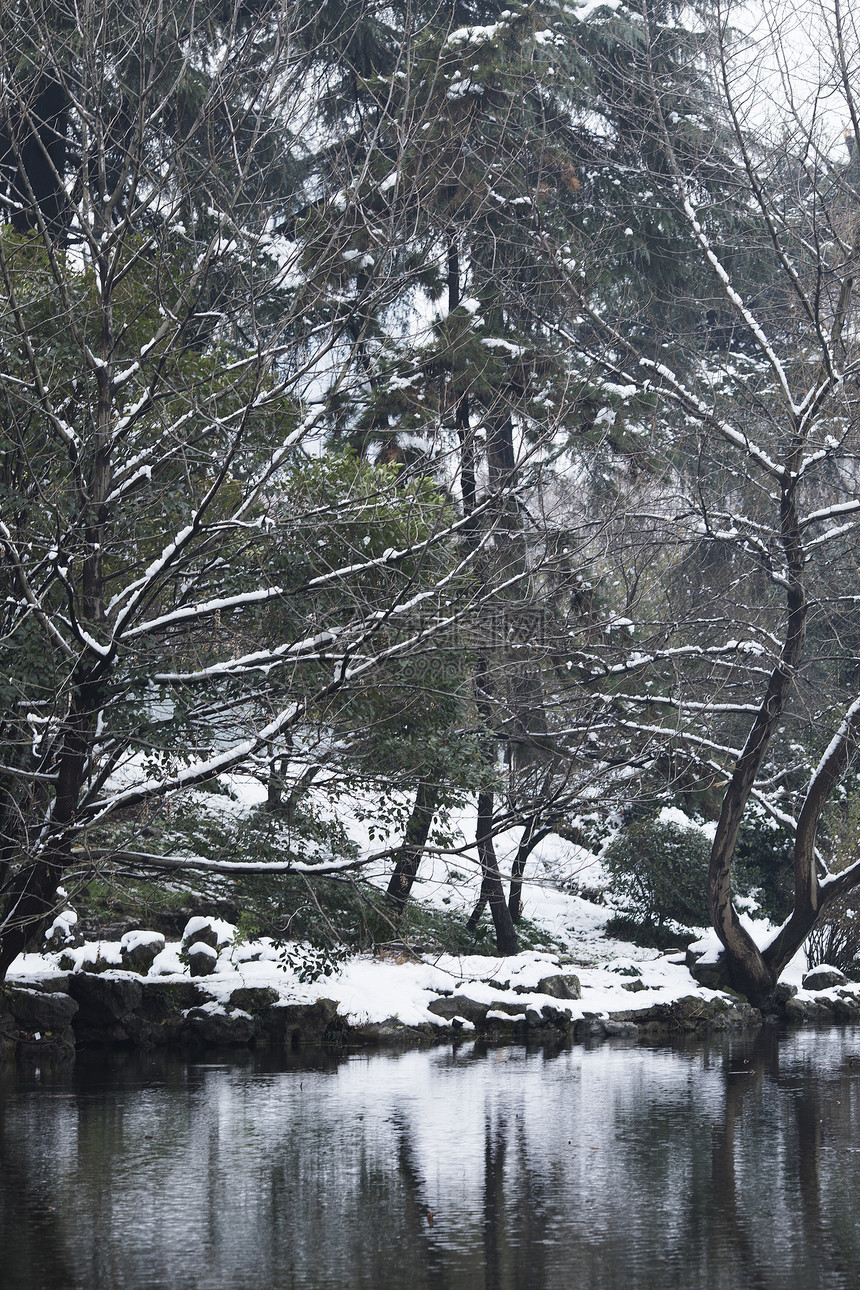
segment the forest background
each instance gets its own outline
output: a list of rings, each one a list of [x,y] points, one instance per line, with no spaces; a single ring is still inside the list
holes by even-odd
[[[552,832],[600,853],[620,897],[645,926],[714,923],[730,981],[756,1004],[769,1000],[781,970],[824,919],[849,926],[859,878],[857,558],[857,310],[860,44],[855,19],[835,0],[799,5],[358,2],[26,0],[4,5],[0,57],[0,540],[3,587],[0,671],[0,975],[52,922],[65,884],[258,880],[282,935],[296,916],[294,878],[311,894],[329,880],[361,892],[363,866],[338,817],[361,794],[371,823],[400,826],[401,842],[389,848],[388,921],[403,919],[425,853],[464,859],[444,828],[448,811],[472,800],[483,883],[470,931],[489,908],[499,952],[514,953],[529,855]],[[194,817],[193,792],[221,791],[238,770],[263,780],[268,801],[231,830]],[[754,942],[737,911],[751,889],[781,928],[766,947]],[[492,839],[515,827],[521,841],[510,873],[502,875]],[[667,804],[711,825],[708,836],[664,822]]]

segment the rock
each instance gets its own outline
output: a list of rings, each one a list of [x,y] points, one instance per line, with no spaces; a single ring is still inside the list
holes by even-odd
[[[544,977],[538,983],[536,992],[561,1000],[581,1000],[581,984],[579,978],[574,973],[567,973]]]
[[[152,929],[164,934],[170,940],[181,940],[188,923],[192,918],[199,918],[205,921],[222,920],[235,925],[239,916],[239,909],[235,901],[226,898],[196,897],[187,892],[185,898],[186,903],[182,907],[166,908],[150,912],[147,917]],[[97,930],[92,932],[92,936],[105,935],[104,930]],[[135,929],[133,924],[123,928],[123,932]]]
[[[45,935],[45,945],[47,950],[57,950],[67,947],[78,947],[84,944],[84,936],[81,930],[77,927],[78,917],[76,912],[67,906],[57,916]]]
[[[101,940],[107,942],[118,942],[127,933],[135,930],[139,922],[131,916],[127,916],[115,922],[109,922],[97,917],[81,919],[78,925],[85,939],[92,941]]]
[[[368,1044],[408,1044],[421,1043],[428,1038],[428,1031],[422,1027],[407,1026],[396,1018],[392,1017],[378,1023],[367,1023],[357,1028],[354,1033],[357,1039]]]
[[[75,1053],[75,1036],[70,1024],[79,1007],[68,995],[55,991],[44,992],[38,989],[10,986],[0,990],[0,1060],[17,1056],[19,1060],[41,1064],[73,1061]]]
[[[487,1032],[498,1035],[503,1032],[517,1032],[526,1026],[525,1008],[519,1013],[514,1013],[504,1010],[493,1008],[488,1011],[483,1023],[483,1029]]]
[[[732,1031],[757,1027],[762,1024],[762,1014],[743,1000],[738,1001],[723,1008],[723,1010],[712,1009],[703,1021],[696,1026],[697,1033],[711,1033],[723,1031]]]
[[[190,973],[192,977],[200,977],[212,974],[216,970],[217,960],[217,951],[207,944],[202,942],[194,942],[187,951]]]
[[[192,981],[169,981],[147,979],[143,986],[142,999],[139,1011],[123,1018],[122,1029],[129,1040],[136,1045],[149,1048],[181,1043],[186,1014],[189,1010],[210,1002],[202,989]]]
[[[79,1004],[67,994],[43,992],[26,988],[10,987],[4,991],[4,1009],[8,1011],[20,1027],[32,1032],[62,1033],[68,1029],[79,1010]]]
[[[18,1041],[14,1021],[12,1017],[2,1011],[2,1000],[0,1000],[0,1064],[14,1059]]]
[[[118,970],[121,966],[121,960],[115,961],[106,957],[98,950],[94,957],[87,957],[81,960],[79,968],[80,972],[97,975],[110,970]]]
[[[124,970],[131,971],[144,975],[148,973],[156,957],[165,948],[165,937],[159,933],[140,930],[125,934],[120,942],[120,953]]]
[[[636,993],[644,991],[649,988],[639,979],[635,980],[621,985],[621,989],[631,993]]]
[[[189,920],[183,932],[182,939],[183,946],[187,947],[196,943],[206,945],[213,949],[217,950],[219,942],[218,933],[210,921],[203,917],[194,917]]]
[[[690,995],[669,1003],[655,1004],[650,1007],[630,1010],[614,1014],[613,1020],[633,1022],[650,1035],[659,1036],[666,1034],[689,1033],[707,1034],[719,1031],[736,1030],[758,1027],[761,1023],[761,1013],[743,1000],[720,998],[709,1000]]]
[[[172,1018],[181,1017],[188,1010],[201,1005],[208,1001],[204,991],[192,981],[164,981],[156,979],[147,981],[143,988],[140,1014],[143,1019],[155,1023],[162,1023]]]
[[[182,1041],[196,1047],[203,1046],[246,1046],[254,1040],[256,1033],[255,1020],[243,1012],[228,1013],[218,1008],[201,1007],[193,1009],[186,1014],[181,1032]]]
[[[572,1014],[570,1009],[558,1008],[546,1004],[541,1007],[540,1013],[543,1019],[546,1024],[553,1026],[564,1031],[568,1031],[572,1025]]]
[[[491,1011],[500,1012],[512,1017],[524,1018],[528,1009],[528,1004],[524,1002],[520,1002],[509,1000],[502,1000],[493,1003]]]
[[[128,1016],[140,1010],[143,997],[143,988],[140,982],[126,977],[108,977],[90,974],[78,973],[70,977],[69,985],[70,993],[79,1005],[79,1012],[75,1021],[76,1030],[81,1026],[99,1028],[122,1022]]]
[[[780,1008],[784,1008],[787,1000],[794,997],[798,991],[795,985],[784,982],[778,982],[774,989],[773,998],[776,1005]]]
[[[76,1054],[73,1030],[68,1029],[62,1032],[44,1032],[37,1035],[20,1037],[15,1045],[15,1054],[19,1061],[42,1067],[46,1065],[68,1064],[74,1061]]]
[[[832,1003],[826,999],[803,999],[796,997],[792,997],[785,1003],[785,1016],[787,1020],[795,1022],[828,1022],[832,1020],[834,1015]]]
[[[578,1041],[589,1039],[602,1038],[606,1033],[604,1020],[597,1017],[586,1017],[576,1023],[574,1031],[575,1039]]]
[[[804,989],[812,991],[827,989],[837,985],[845,984],[847,978],[839,969],[829,965],[822,964],[813,968],[803,976],[802,983]]]
[[[742,1000],[720,998],[711,1000],[704,1000],[697,996],[685,996],[669,1005],[671,1020],[678,1030],[706,1033],[710,1031],[742,1028],[748,1025],[760,1025],[761,1013]]]
[[[620,1021],[610,1018],[603,1022],[604,1031],[607,1037],[634,1038],[638,1038],[639,1030],[637,1024],[631,1021]]]
[[[69,974],[65,972],[57,972],[57,973],[35,980],[30,983],[31,987],[37,989],[43,993],[58,993],[69,994]]]
[[[276,1004],[262,1020],[264,1036],[274,1045],[295,1049],[304,1043],[338,1043],[349,1037],[349,1028],[344,1018],[339,1015],[336,1000],[320,999],[312,1004]]]
[[[230,996],[229,1001],[231,1007],[241,1009],[255,1016],[265,1013],[273,1006],[278,1003],[280,997],[277,991],[269,987],[260,986],[256,987],[241,987],[233,991]]]
[[[860,1017],[860,1000],[855,993],[839,990],[832,1004],[834,1019],[840,1022],[856,1022]]]
[[[727,964],[722,954],[715,959],[699,957],[694,952],[688,951],[687,961],[690,972],[696,982],[706,988],[718,990],[726,988],[730,983]]]
[[[432,1000],[428,1005],[428,1011],[452,1023],[457,1019],[469,1022],[478,1030],[498,1037],[503,1032],[508,1032],[512,1035],[527,1024],[534,1027],[549,1024],[561,1025],[565,1029],[570,1023],[570,1012],[546,1006],[539,1010],[533,1004],[507,999],[494,1001],[492,1005],[475,1001],[464,995],[452,995]]]
[[[459,1017],[471,1022],[478,1027],[482,1025],[491,1005],[479,1003],[463,995],[452,995],[432,1000],[427,1006],[429,1012],[449,1021],[455,1017]]]

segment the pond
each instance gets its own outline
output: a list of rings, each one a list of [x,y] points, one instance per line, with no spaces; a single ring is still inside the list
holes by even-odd
[[[659,1049],[622,1041],[550,1052],[476,1046],[354,1056],[316,1055],[287,1068],[257,1056],[199,1063],[161,1057],[84,1055],[67,1074],[7,1069],[0,1077],[0,1284],[7,1290],[351,1290],[485,1290],[598,1288],[605,1290],[856,1287],[860,1282],[860,1030],[801,1030],[783,1035],[770,1027],[753,1036]]]

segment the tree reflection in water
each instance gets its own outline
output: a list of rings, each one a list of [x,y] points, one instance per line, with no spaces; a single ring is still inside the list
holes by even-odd
[[[261,1059],[191,1066],[165,1059],[82,1062],[73,1075],[48,1078],[7,1071],[0,1079],[0,1240],[3,1290],[108,1290],[167,1285],[179,1290],[372,1287],[376,1290],[567,1290],[759,1288],[838,1290],[860,1284],[860,1240],[855,1201],[860,1174],[856,1132],[860,1124],[860,1067],[852,1063],[860,1038],[850,1031],[800,1031],[784,1038],[768,1027],[752,1038],[656,1049],[621,1043],[547,1053],[479,1048],[357,1057],[324,1056],[315,1067],[274,1068]]]

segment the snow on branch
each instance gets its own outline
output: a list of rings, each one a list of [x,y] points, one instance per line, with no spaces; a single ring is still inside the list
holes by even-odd
[[[674,708],[682,713],[687,712],[702,715],[725,713],[758,713],[760,704],[703,703],[673,698],[669,696],[650,694],[639,695],[624,693],[614,693],[608,697],[613,701],[624,701],[642,705],[660,705]]]
[[[177,684],[192,683],[210,680],[220,676],[232,676],[254,671],[268,672],[273,668],[291,660],[322,661],[326,656],[319,652],[338,640],[337,632],[330,630],[319,633],[313,637],[290,644],[283,644],[270,650],[256,652],[214,664],[208,667],[189,672],[174,672],[156,673],[151,677],[155,684]]]
[[[760,656],[767,652],[759,642],[751,640],[738,641],[733,639],[722,645],[704,647],[700,646],[682,646],[647,653],[635,652],[622,662],[594,669],[592,679],[624,674],[637,671],[655,662],[670,661],[685,658],[699,658],[719,661],[727,656],[737,655]],[[598,656],[591,656],[596,662]]]
[[[357,870],[392,855],[391,849],[350,860],[311,863],[293,860],[283,861],[239,862],[214,860],[194,855],[161,855],[119,849],[97,848],[73,848],[72,855],[74,860],[107,861],[161,870],[180,871],[199,871],[230,874],[304,874],[312,876],[324,876]]]
[[[801,528],[805,528],[810,525],[821,522],[836,516],[850,514],[860,510],[860,499],[855,499],[847,502],[837,503],[813,512],[800,520]]]
[[[678,191],[686,215],[694,235],[720,282],[726,295],[751,331],[772,369],[794,416],[799,417],[803,406],[795,403],[785,370],[761,326],[733,285],[726,269],[714,251],[695,213],[680,172],[676,170]]]
[[[709,406],[689,389],[677,374],[664,364],[642,354],[633,343],[603,318],[600,312],[577,291],[578,302],[596,327],[615,348],[624,352],[640,367],[654,378],[636,383],[627,370],[605,352],[599,353],[589,349],[561,325],[553,324],[554,332],[582,352],[585,357],[626,385],[634,383],[644,392],[653,389],[670,398],[698,421],[714,430],[728,443],[742,451],[773,479],[782,482],[786,474],[785,468],[777,463],[754,441],[744,432],[737,429],[715,414]]]
[[[217,598],[197,604],[185,606],[146,621],[126,631],[123,635],[124,640],[133,639],[167,627],[201,619],[225,610],[230,610],[252,604],[258,604],[282,597],[286,593],[283,587],[275,586],[229,596]]]

